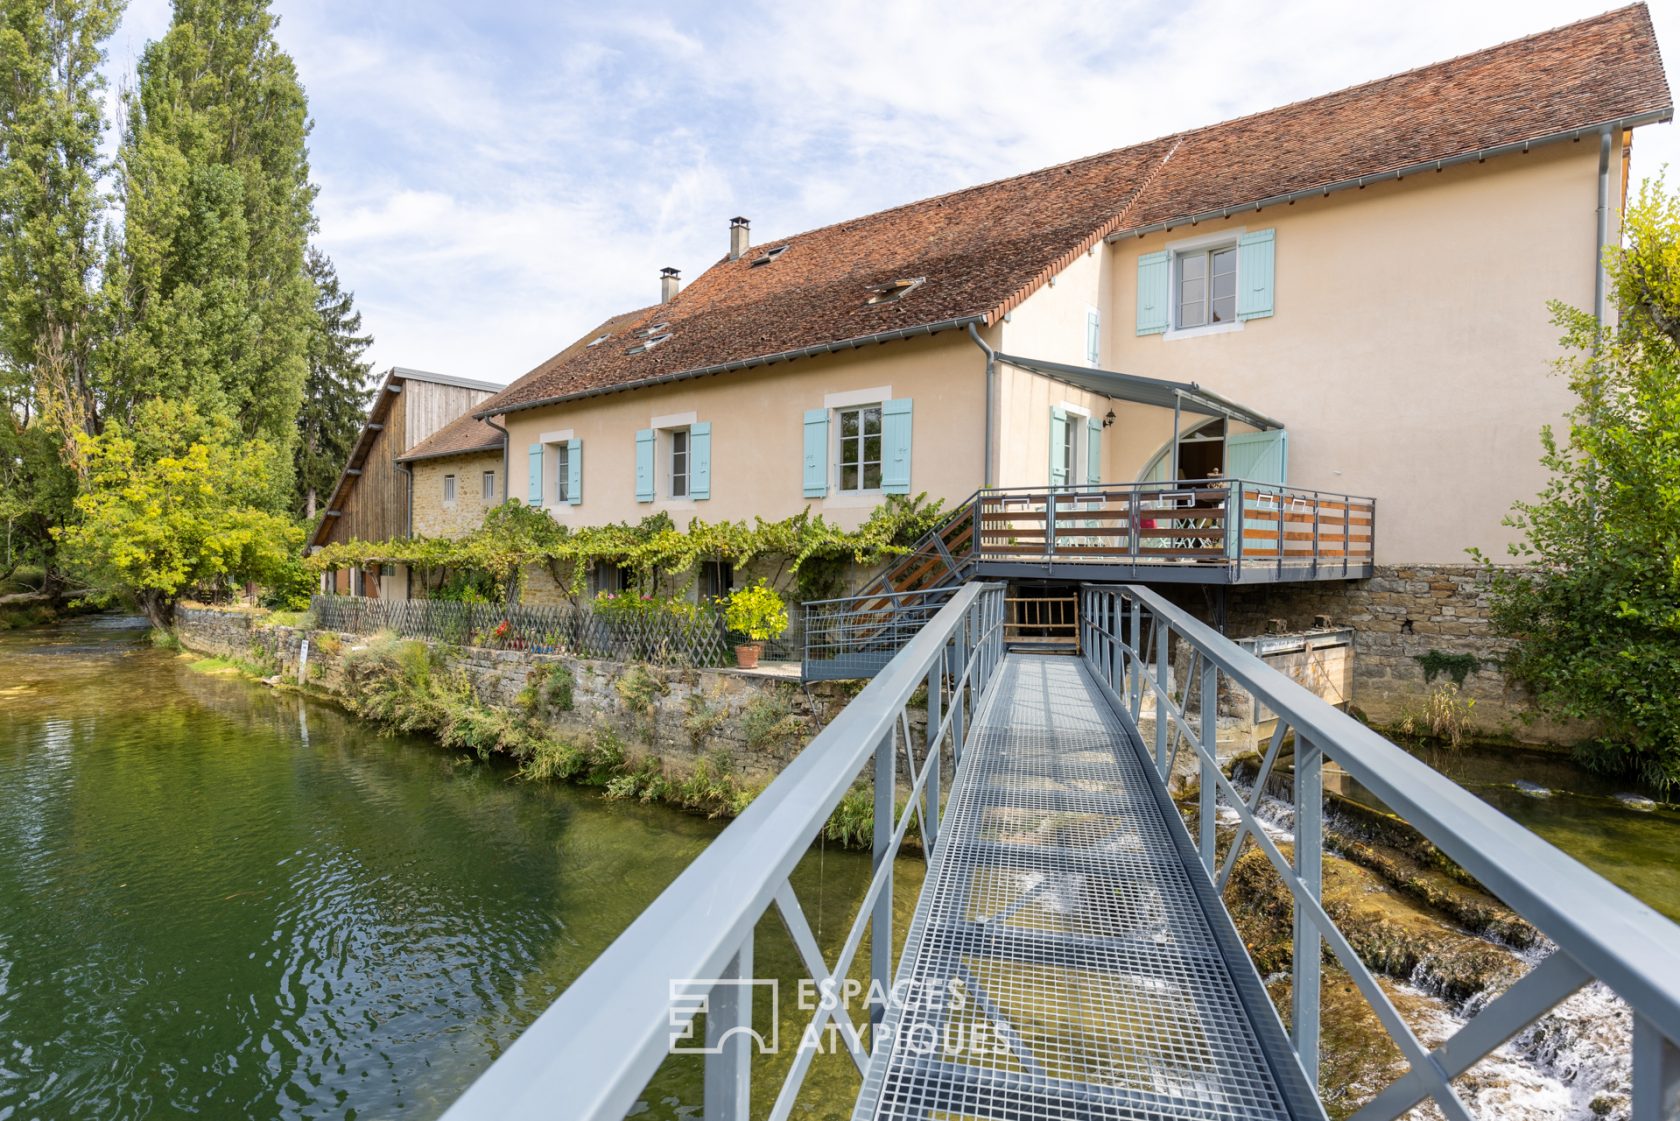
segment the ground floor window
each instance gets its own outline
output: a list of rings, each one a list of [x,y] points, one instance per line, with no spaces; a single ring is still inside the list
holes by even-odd
[[[452,474],[448,474],[443,477],[443,501],[446,503],[452,503],[456,501],[456,476]]]
[[[482,496],[485,501],[494,501],[496,494],[496,476],[494,471],[484,471],[482,475]]]
[[[617,594],[630,590],[633,586],[633,575],[629,569],[604,561],[598,561],[591,567],[590,578],[590,591],[593,596],[606,593]]]
[[[707,561],[701,563],[699,577],[699,597],[703,600],[723,598],[733,590],[734,573],[732,563],[724,561]]]

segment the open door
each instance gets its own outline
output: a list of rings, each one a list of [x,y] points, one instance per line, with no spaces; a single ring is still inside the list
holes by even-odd
[[[1251,482],[1282,486],[1287,485],[1287,432],[1282,428],[1256,432],[1227,434],[1225,442],[1226,475]]]
[[[1231,519],[1234,532],[1227,534],[1227,551],[1230,556],[1245,555],[1276,558],[1283,544],[1281,510],[1283,503],[1280,489],[1287,484],[1287,431],[1280,428],[1256,432],[1228,434],[1225,441],[1226,473],[1229,477],[1263,486],[1258,495],[1253,487],[1246,488],[1246,499],[1234,498],[1227,506],[1241,506],[1238,517]]]

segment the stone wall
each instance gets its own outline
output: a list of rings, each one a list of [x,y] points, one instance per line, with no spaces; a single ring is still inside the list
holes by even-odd
[[[724,669],[695,669],[641,665],[472,647],[443,649],[444,668],[466,673],[481,703],[512,709],[534,674],[563,670],[572,676],[572,709],[551,715],[546,723],[558,740],[579,739],[611,731],[629,748],[682,764],[725,755],[735,774],[753,780],[771,779],[850,698],[847,686],[830,682],[807,691],[794,681]],[[368,637],[268,625],[258,613],[212,608],[183,608],[178,611],[176,632],[185,647],[195,651],[245,661],[291,682],[296,679],[302,639],[310,637],[309,684],[331,695],[342,692],[342,656],[368,641]]]
[[[413,535],[423,537],[459,537],[481,527],[488,508],[500,504],[503,498],[499,494],[488,500],[483,497],[483,476],[487,471],[496,477],[496,486],[500,487],[501,452],[485,453],[416,461],[410,465],[413,476]],[[453,502],[444,502],[444,478],[447,474],[455,476],[455,498]]]
[[[1507,645],[1493,634],[1489,621],[1490,589],[1486,575],[1474,564],[1379,566],[1370,580],[1281,584],[1231,589],[1227,609],[1227,633],[1236,638],[1262,634],[1281,620],[1284,631],[1304,630],[1326,616],[1332,624],[1354,628],[1354,674],[1352,703],[1378,724],[1392,724],[1421,709],[1431,691],[1449,678],[1439,671],[1430,682],[1419,659],[1431,654],[1470,655],[1480,664],[1464,681],[1463,695],[1474,702],[1469,721],[1482,731],[1533,741],[1560,741],[1579,737],[1581,730],[1533,720],[1528,692],[1508,683],[1499,666]]]

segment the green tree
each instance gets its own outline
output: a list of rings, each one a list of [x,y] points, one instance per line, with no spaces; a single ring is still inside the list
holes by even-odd
[[[284,454],[264,440],[244,438],[226,417],[203,415],[193,405],[157,400],[138,406],[132,426],[113,420],[101,435],[79,437],[87,472],[86,486],[74,501],[80,519],[60,532],[61,545],[99,589],[133,596],[154,626],[170,626],[177,601],[192,588],[246,582],[271,583],[286,580],[295,569],[304,531],[298,525],[263,508],[277,474],[285,464]]]
[[[314,519],[318,500],[328,495],[360,431],[368,404],[369,390],[367,380],[371,365],[361,360],[373,339],[361,333],[361,314],[354,309],[353,294],[342,288],[331,260],[316,247],[309,248],[306,265],[315,288],[315,318],[309,338],[307,380],[297,420],[296,468],[297,508],[305,519]]]
[[[1608,261],[1621,316],[1616,324],[1600,329],[1589,314],[1557,304],[1553,309],[1570,353],[1560,364],[1578,398],[1565,435],[1543,432],[1543,458],[1552,480],[1535,502],[1518,503],[1508,523],[1523,530],[1524,541],[1510,550],[1527,570],[1494,570],[1494,624],[1515,642],[1506,662],[1507,673],[1531,686],[1542,706],[1553,713],[1596,721],[1606,734],[1581,751],[1585,761],[1602,769],[1637,775],[1662,790],[1680,785],[1680,336],[1680,201],[1667,194],[1660,179],[1646,184],[1625,217],[1626,247]]]
[[[104,368],[109,415],[132,422],[143,402],[157,397],[194,402],[201,412],[230,416],[240,436],[265,440],[286,454],[267,507],[282,510],[291,502],[291,451],[297,437],[296,418],[308,370],[309,335],[315,319],[314,292],[303,258],[314,223],[306,144],[309,127],[306,100],[292,61],[274,40],[275,19],[263,0],[176,0],[170,29],[147,46],[138,66],[137,87],[126,94],[117,171],[123,209],[122,230],[106,269],[106,294],[116,332]]]
[[[101,99],[103,47],[122,11],[120,0],[6,0],[0,7],[0,414],[0,519],[6,524],[0,575],[23,563],[40,563],[51,580],[58,575],[51,530],[67,520],[76,483],[77,435],[96,433],[100,421],[91,370],[97,336],[94,273],[99,260]]]

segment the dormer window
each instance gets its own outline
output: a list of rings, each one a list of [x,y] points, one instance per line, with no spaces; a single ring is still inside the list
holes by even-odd
[[[925,277],[898,279],[888,284],[872,287],[868,290],[872,293],[866,301],[867,304],[880,304],[894,302],[900,300],[925,282]]]
[[[760,256],[751,261],[751,267],[758,267],[773,262],[787,250],[788,246],[784,244],[768,249]]]
[[[646,337],[640,342],[628,348],[625,353],[629,355],[641,354],[651,350],[671,338],[671,333],[666,332]]]

